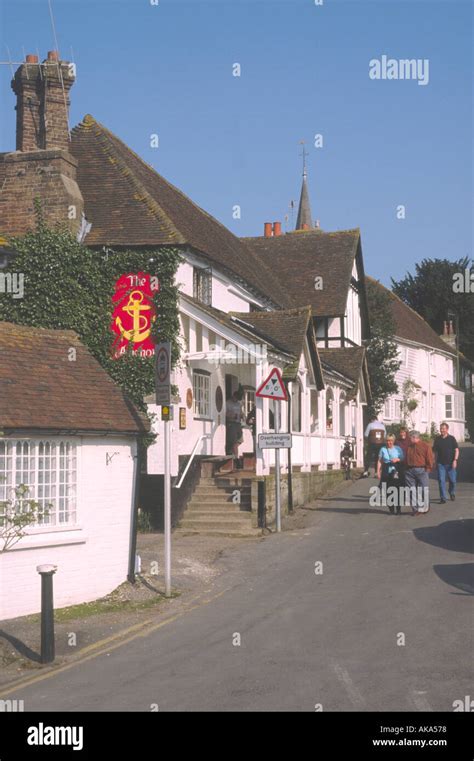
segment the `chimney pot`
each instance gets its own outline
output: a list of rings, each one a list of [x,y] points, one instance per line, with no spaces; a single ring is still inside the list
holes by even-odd
[[[281,222],[277,221],[273,223],[273,236],[281,236],[282,232],[281,231]]]
[[[264,237],[272,237],[273,233],[272,223],[270,222],[265,222],[264,225]]]
[[[26,63],[29,63],[34,64],[38,63],[38,56],[34,54],[30,54],[26,55]]]
[[[58,61],[59,59],[58,51],[54,50],[52,51],[48,51],[47,57],[49,61]]]

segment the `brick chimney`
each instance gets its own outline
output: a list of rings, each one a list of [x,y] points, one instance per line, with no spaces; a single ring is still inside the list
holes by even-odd
[[[282,234],[281,226],[281,222],[277,221],[276,220],[273,224],[273,236],[281,236]]]
[[[456,337],[455,328],[452,320],[444,321],[443,328],[443,334],[439,337],[455,350],[456,348]]]
[[[264,237],[272,237],[273,235],[273,227],[271,222],[265,222],[264,225]]]
[[[68,127],[69,91],[74,82],[73,68],[68,62],[59,60],[57,51],[50,51],[44,61],[40,64],[36,55],[28,55],[13,77],[12,88],[17,97],[16,114],[16,151],[0,154],[0,232],[8,236],[24,234],[35,227],[34,201],[37,197],[41,204],[44,219],[49,226],[63,222],[76,234],[81,225],[84,205],[82,195],[76,181],[77,161],[69,151],[69,131]]]

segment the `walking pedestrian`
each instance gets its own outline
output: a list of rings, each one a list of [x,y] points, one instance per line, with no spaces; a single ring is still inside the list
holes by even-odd
[[[386,483],[387,504],[390,512],[394,514],[394,507],[397,515],[401,514],[400,485],[399,468],[404,459],[404,455],[402,449],[395,444],[395,435],[389,434],[386,439],[386,445],[381,447],[377,465],[377,474],[380,480],[380,488],[382,488],[382,484]]]
[[[405,478],[407,486],[409,490],[410,503],[412,508],[412,515],[420,515],[428,512],[430,507],[429,492],[429,474],[431,471],[434,463],[432,450],[429,444],[421,440],[419,431],[413,430],[410,433],[410,443],[407,449]]]
[[[451,501],[455,501],[455,497],[457,474],[457,465],[459,457],[459,447],[456,439],[453,435],[449,434],[449,427],[448,423],[444,422],[440,425],[440,435],[436,437],[433,447],[433,452],[436,458],[437,470],[440,498],[440,503],[445,504],[447,500],[446,485],[446,479],[449,483],[448,491]]]
[[[378,419],[377,415],[373,415],[370,420],[369,424],[367,426],[364,434],[367,441],[366,446],[365,470],[363,475],[368,476],[371,465],[374,464],[374,477],[377,477],[377,463],[380,449],[384,442],[386,431],[384,423]]]
[[[395,443],[402,451],[404,456],[402,461],[399,463],[398,470],[400,483],[400,487],[404,487],[406,484],[405,478],[406,464],[406,457],[407,451],[410,441],[407,428],[403,426],[399,429],[399,434],[397,438]]]

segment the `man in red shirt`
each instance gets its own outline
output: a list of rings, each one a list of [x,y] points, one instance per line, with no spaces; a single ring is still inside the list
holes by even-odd
[[[420,433],[414,430],[410,432],[410,443],[407,449],[406,458],[406,468],[405,477],[406,485],[410,490],[410,501],[413,516],[428,513],[430,504],[429,495],[429,474],[431,471],[434,463],[432,450],[429,444],[420,439]]]

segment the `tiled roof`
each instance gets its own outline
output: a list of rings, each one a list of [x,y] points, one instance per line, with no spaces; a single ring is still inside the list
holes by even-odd
[[[358,250],[360,239],[359,229],[327,233],[319,230],[296,231],[278,236],[242,238],[250,251],[267,263],[285,286],[293,306],[311,305],[314,316],[341,316],[345,313],[348,290],[350,285],[354,260]],[[315,277],[322,277],[322,290],[315,290]]]
[[[356,394],[361,376],[361,372],[364,376],[365,384],[368,385],[368,380],[366,375],[365,358],[365,347],[346,347],[344,348],[319,349],[319,355],[323,366],[328,365],[329,369],[333,369],[348,379],[353,382],[353,390]]]
[[[309,306],[301,308],[297,308],[289,310],[241,312],[230,312],[229,315],[243,321],[246,325],[251,326],[256,334],[269,339],[273,345],[299,357],[302,351],[304,340],[306,336],[309,321],[311,317],[311,310]]]
[[[390,297],[391,311],[395,326],[395,336],[401,339],[406,339],[443,352],[455,355],[456,351],[444,341],[439,336],[417,312],[407,305],[397,296],[378,281],[368,276],[367,279],[372,285],[376,285]],[[377,318],[372,315],[372,319]]]
[[[186,294],[180,294],[183,299],[193,304],[214,318],[223,325],[247,338],[251,336],[253,341],[261,340],[271,349],[281,352],[294,359],[286,365],[285,378],[291,380],[297,373],[300,356],[304,348],[304,340],[308,334],[310,340],[310,352],[318,387],[323,387],[322,372],[317,350],[313,326],[311,320],[311,307],[298,308],[287,310],[244,312],[233,312],[227,313],[210,306],[204,305]]]
[[[240,239],[161,176],[119,139],[90,116],[86,116],[81,123],[72,130],[71,151],[79,162],[77,178],[85,203],[85,214],[92,227],[85,241],[87,245],[136,246],[150,246],[173,245],[192,248],[213,263],[233,274],[278,305],[287,306],[288,300],[285,290],[267,265],[245,247]]]
[[[0,431],[17,430],[48,430],[125,433],[135,434],[147,430],[148,426],[143,417],[124,396],[121,390],[92,356],[73,331],[35,328],[0,322]],[[76,355],[74,361],[70,361],[71,349],[75,349]]]

